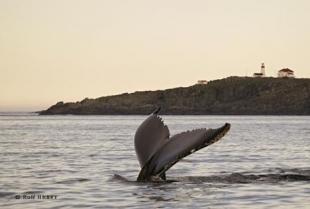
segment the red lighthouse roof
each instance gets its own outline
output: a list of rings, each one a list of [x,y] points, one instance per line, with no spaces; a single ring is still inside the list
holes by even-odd
[[[294,71],[288,68],[284,68],[282,69],[278,72],[282,72],[293,73]]]

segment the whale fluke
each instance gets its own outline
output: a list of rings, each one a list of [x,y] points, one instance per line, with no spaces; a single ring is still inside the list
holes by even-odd
[[[170,137],[169,129],[158,115],[160,108],[159,108],[149,116],[138,128],[135,135],[135,149],[140,164],[141,170],[137,179],[137,181],[155,181],[166,180],[165,172],[176,163],[183,158],[221,139],[230,129],[230,124],[226,123],[221,127],[217,129],[208,129],[204,128],[183,132]]]

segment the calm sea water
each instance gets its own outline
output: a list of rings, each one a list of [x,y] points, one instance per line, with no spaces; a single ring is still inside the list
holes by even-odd
[[[139,165],[134,151],[133,138],[136,128],[147,116],[57,116],[11,115],[1,114],[0,122],[0,208],[155,208],[310,208],[310,117],[298,116],[294,117],[290,116],[162,116],[172,134],[195,128],[204,127],[214,128],[229,122],[232,126],[230,132],[220,141],[189,156],[172,167],[167,173],[167,178],[178,181],[171,183],[135,183],[139,170]],[[54,196],[46,195],[57,195],[56,199],[40,199]]]

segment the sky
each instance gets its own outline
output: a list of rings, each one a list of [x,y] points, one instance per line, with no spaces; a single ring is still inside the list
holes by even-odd
[[[146,0],[0,0],[0,111],[35,111],[45,109],[59,101],[72,102],[84,99],[135,91],[164,89],[195,84],[199,79],[212,80],[232,76],[249,76],[259,71],[261,63],[265,63],[267,76],[275,76],[278,70],[287,67],[294,70],[296,77],[310,77],[310,0],[158,0],[154,1]]]

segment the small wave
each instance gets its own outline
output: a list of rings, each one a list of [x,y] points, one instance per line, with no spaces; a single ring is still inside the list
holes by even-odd
[[[179,181],[189,181],[195,183],[201,183],[205,182],[214,183],[246,183],[277,183],[283,181],[291,182],[294,181],[310,181],[310,176],[303,175],[297,174],[261,174],[259,175],[249,174],[233,173],[229,175],[217,176],[196,176],[180,177],[176,180]]]
[[[15,193],[11,192],[0,192],[0,198],[11,196],[15,195]]]
[[[61,181],[56,182],[56,184],[71,184],[85,182],[90,181],[90,179],[84,178],[72,178],[74,179],[69,179]]]
[[[44,192],[42,191],[38,191],[32,190],[34,191],[27,191],[20,193],[23,194],[28,194],[26,195],[33,194],[39,194]]]
[[[197,182],[197,183],[201,182],[232,183],[274,183],[283,182],[306,181],[310,181],[310,169],[306,168],[271,168],[261,173],[257,174],[253,172],[249,173],[250,172],[242,173],[233,173],[224,175],[204,176],[199,176],[179,177],[177,181],[186,181]]]
[[[303,175],[310,176],[310,169],[306,168],[270,168],[272,169],[268,169],[267,172],[272,173],[282,173],[286,174],[284,173],[298,174]]]
[[[98,156],[98,154],[90,154],[87,156],[92,157]]]
[[[51,169],[47,170],[42,170],[38,171],[38,174],[41,175],[53,173],[75,173],[79,172],[75,170],[63,169]]]
[[[117,174],[113,174],[115,175],[110,179],[113,181],[128,182],[134,182],[130,180],[129,180],[126,178],[120,175]]]
[[[234,173],[222,175],[202,176],[185,176],[177,177],[174,179],[168,179],[162,182],[157,182],[160,183],[187,182],[196,183],[218,183],[235,184],[258,183],[271,183],[288,182],[305,181],[310,182],[310,169],[296,169],[298,168],[290,169],[284,169],[276,168],[274,169],[270,169],[266,171],[273,171],[273,173],[269,173],[267,172],[260,174],[238,173]],[[114,174],[112,180],[121,182],[130,183],[136,182],[136,181],[128,179],[118,174]]]
[[[139,182],[135,180],[131,180],[118,174],[114,174],[114,176],[109,180],[114,181],[115,181],[123,183],[134,184],[143,184],[147,183],[156,184],[167,184],[175,182],[176,182],[178,181],[169,179],[165,181],[148,182]]]

